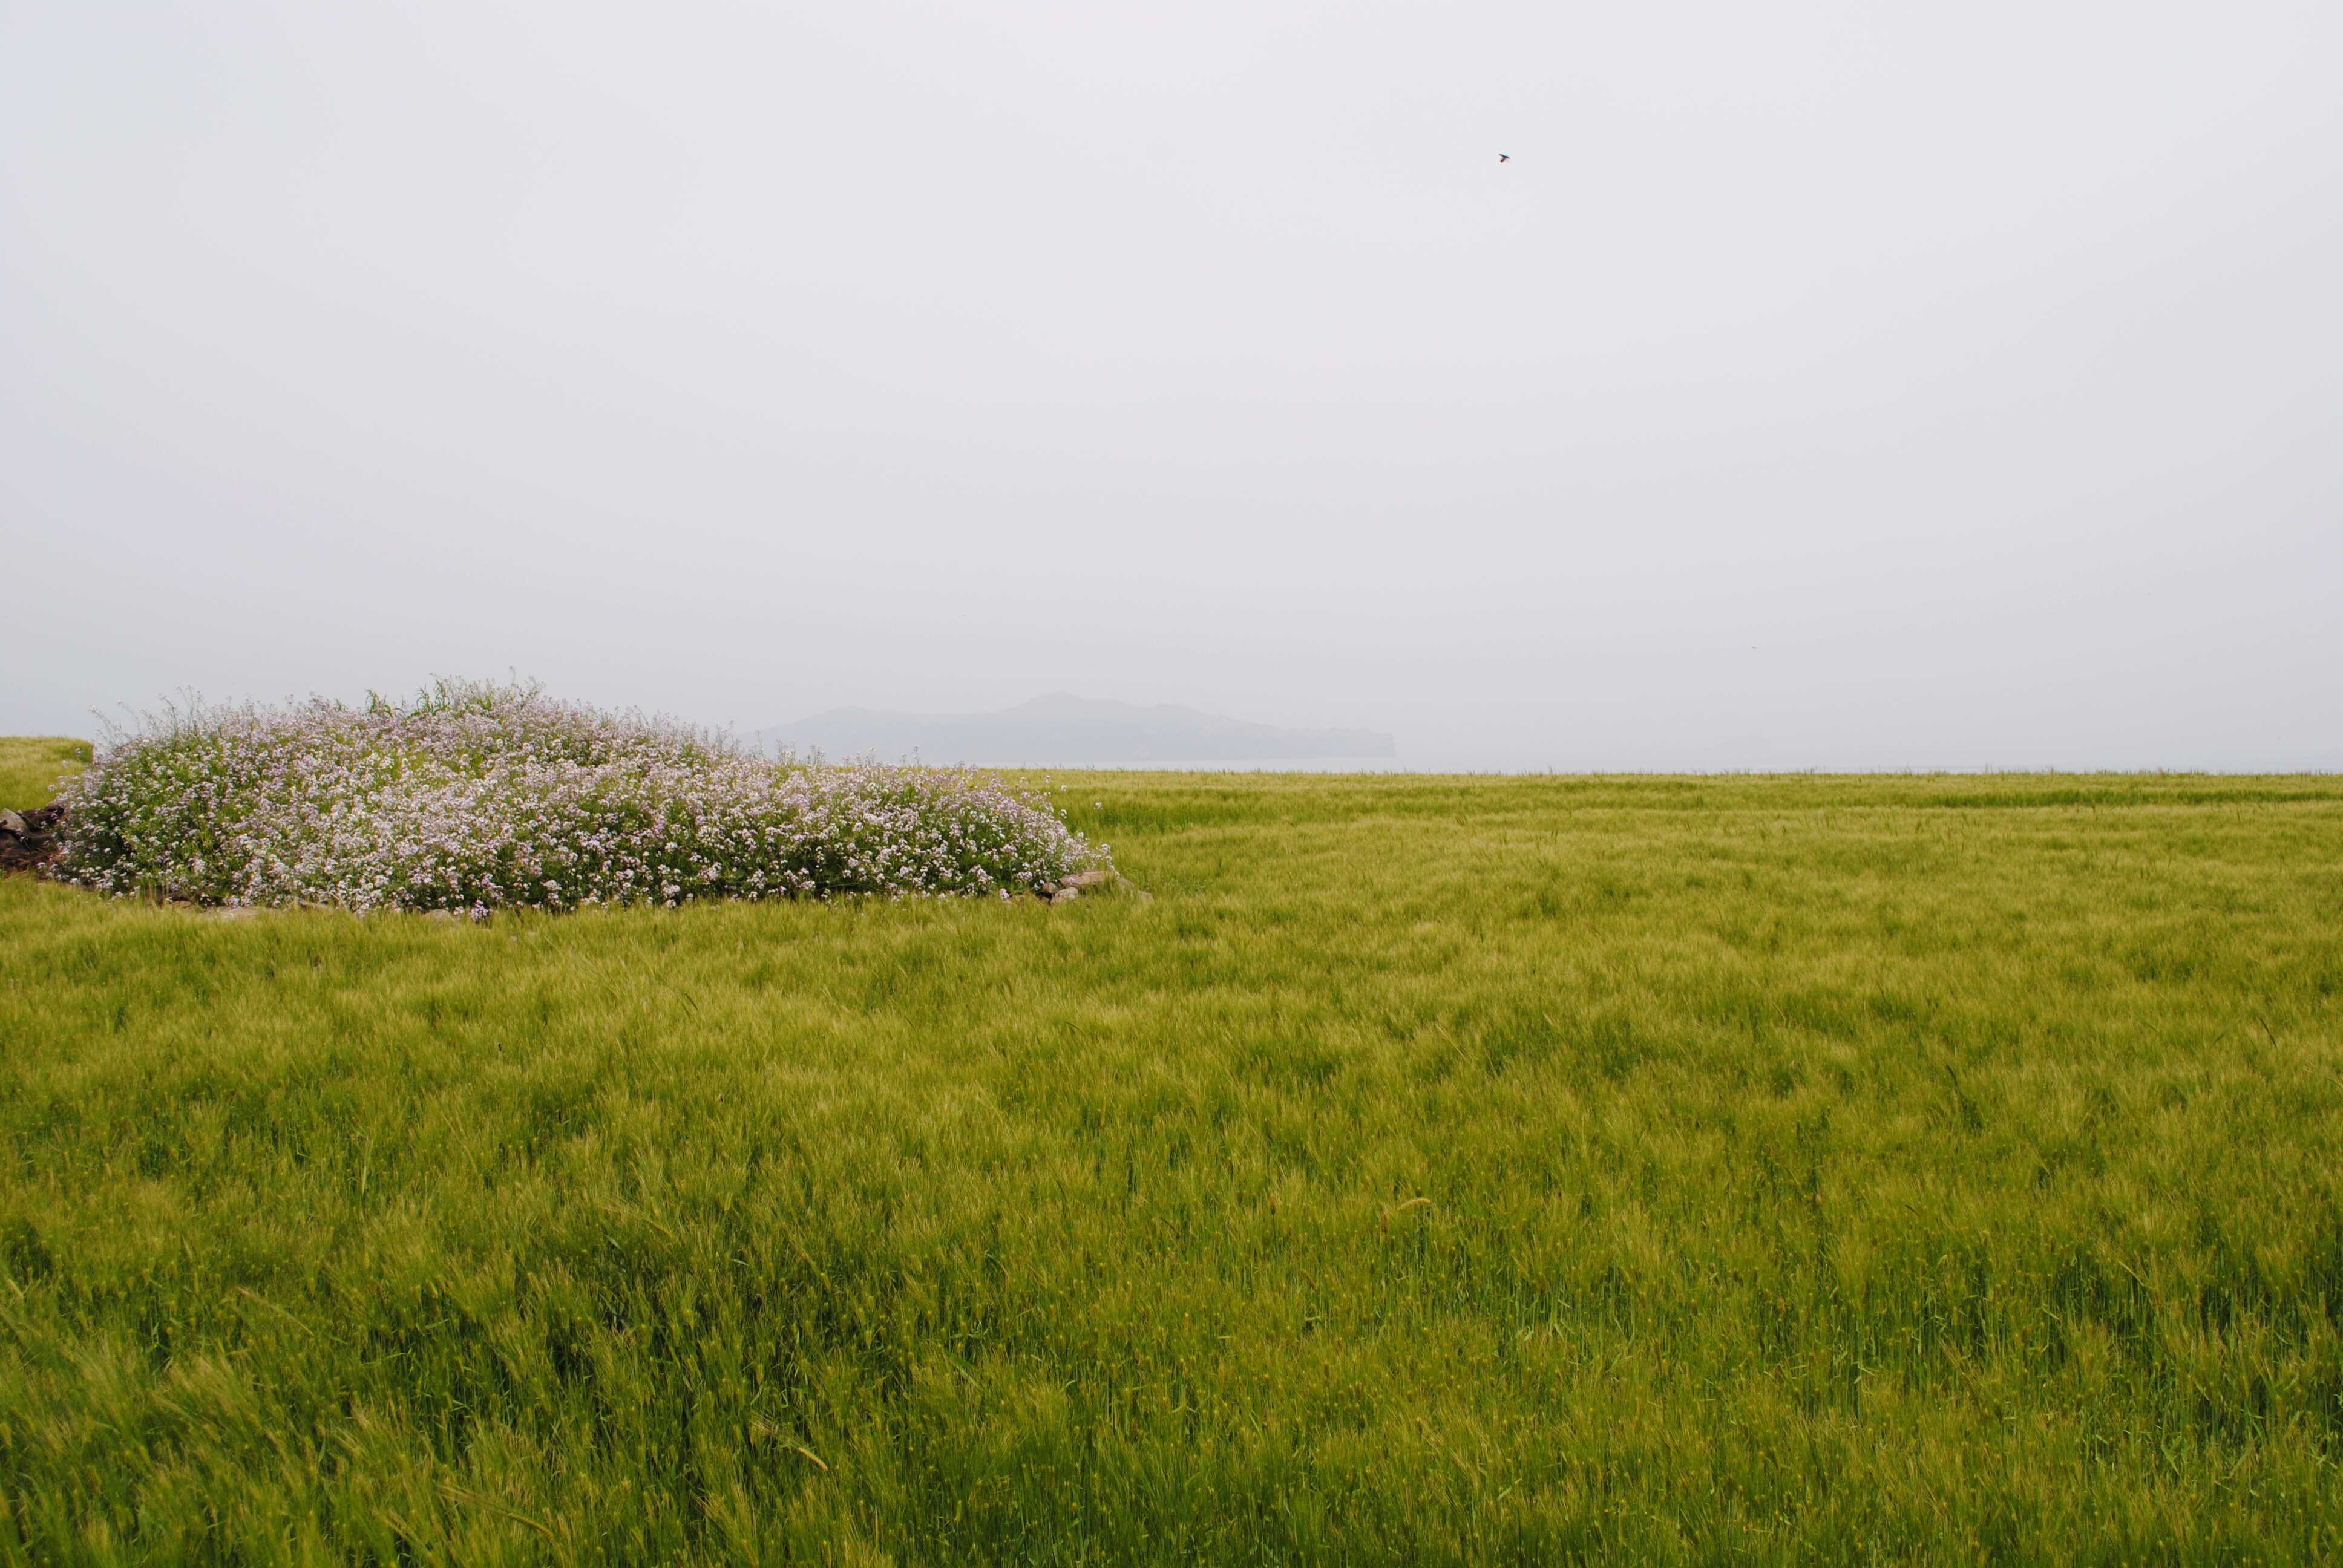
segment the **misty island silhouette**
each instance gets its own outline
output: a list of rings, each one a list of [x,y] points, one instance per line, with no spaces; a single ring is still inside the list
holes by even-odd
[[[1398,752],[1393,737],[1360,729],[1296,729],[1248,722],[1171,705],[1142,706],[1057,693],[994,713],[917,716],[848,707],[751,733],[750,739],[789,747],[801,755],[816,749],[831,759],[873,753],[889,761],[918,754],[924,762],[1011,766],[1199,761],[1260,761],[1393,758]]]

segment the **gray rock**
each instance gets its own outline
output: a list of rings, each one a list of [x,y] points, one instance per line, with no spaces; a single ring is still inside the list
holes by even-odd
[[[0,829],[19,837],[26,836],[29,830],[23,818],[14,810],[0,809]]]
[[[1052,905],[1065,904],[1079,900],[1081,896],[1081,888],[1069,885],[1061,888],[1050,900]]]
[[[1116,875],[1112,870],[1104,869],[1092,869],[1077,872],[1064,879],[1062,886],[1078,889],[1087,889],[1102,885],[1116,879]]]

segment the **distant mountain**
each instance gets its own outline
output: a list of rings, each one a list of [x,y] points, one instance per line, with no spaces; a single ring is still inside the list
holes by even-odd
[[[751,734],[750,739],[787,746],[802,754],[816,748],[832,759],[871,752],[890,762],[917,753],[924,762],[1016,766],[1141,762],[1250,761],[1393,758],[1398,755],[1393,737],[1362,729],[1290,729],[1226,719],[1172,705],[1146,707],[1053,694],[998,713],[917,717],[848,707]]]

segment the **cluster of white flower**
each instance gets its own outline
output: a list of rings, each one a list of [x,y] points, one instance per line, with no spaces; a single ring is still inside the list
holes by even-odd
[[[170,709],[108,741],[92,767],[65,787],[60,879],[111,894],[148,890],[218,905],[329,904],[357,910],[498,910],[780,897],[1001,895],[1041,890],[1105,858],[1038,797],[967,769],[770,760],[669,721],[549,700],[535,689],[445,681],[411,704]]]

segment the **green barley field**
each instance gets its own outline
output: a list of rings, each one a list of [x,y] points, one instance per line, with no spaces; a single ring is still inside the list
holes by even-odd
[[[0,737],[0,808],[21,810],[45,804],[61,774],[76,771],[90,759],[91,749],[86,742],[59,738],[24,738]]]
[[[1473,778],[1082,774],[1054,795],[1146,892],[1082,901],[696,907],[461,922],[302,911],[226,920],[7,879],[0,901],[0,1560],[46,1563],[2320,1563],[2343,1550],[2343,778],[2138,777]],[[39,804],[57,758],[0,750],[8,806]]]

